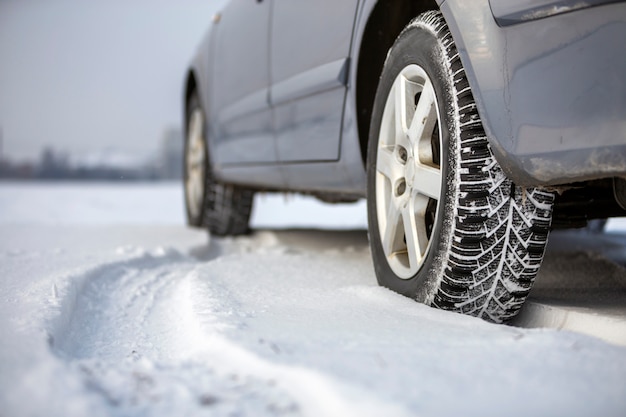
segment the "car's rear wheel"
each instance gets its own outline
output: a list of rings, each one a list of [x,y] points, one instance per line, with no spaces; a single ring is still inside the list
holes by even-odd
[[[476,316],[496,322],[513,318],[527,297],[542,260],[551,221],[553,194],[543,190],[518,187],[506,177],[492,153],[452,37],[440,12],[427,12],[415,19],[398,37],[387,58],[375,98],[368,150],[368,215],[372,253],[379,284],[433,306]]]
[[[187,219],[189,225],[197,227],[206,227],[213,235],[235,235],[247,233],[253,198],[253,191],[236,185],[219,183],[213,175],[205,136],[206,128],[205,116],[196,92],[192,93],[187,104],[186,131],[184,153],[184,188]]]

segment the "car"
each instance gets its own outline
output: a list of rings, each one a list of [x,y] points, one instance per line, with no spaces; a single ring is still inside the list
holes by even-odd
[[[369,235],[373,264],[379,284],[430,306],[475,316],[498,324],[514,317],[526,300],[541,265],[550,231],[556,228],[585,227],[589,220],[625,215],[626,202],[626,2],[611,0],[471,0],[230,0],[216,14],[188,69],[183,90],[185,135],[184,184],[188,225],[205,228],[215,235],[246,234],[255,191],[288,191],[312,195],[330,203],[367,199]]]

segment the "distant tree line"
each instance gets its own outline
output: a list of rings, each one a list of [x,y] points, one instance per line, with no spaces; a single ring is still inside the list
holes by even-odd
[[[145,163],[139,163],[135,166],[122,166],[105,162],[88,164],[75,164],[71,163],[67,153],[47,147],[43,150],[37,162],[15,162],[0,153],[0,179],[60,180],[93,181],[97,180],[112,181],[142,181],[173,180],[182,178],[182,138],[179,129],[166,129],[163,139],[160,153],[149,161]]]

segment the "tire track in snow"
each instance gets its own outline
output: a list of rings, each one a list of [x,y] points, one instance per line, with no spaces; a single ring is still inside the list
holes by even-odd
[[[211,280],[211,263],[241,252],[264,251],[277,245],[267,232],[256,239],[218,242],[208,253],[216,255],[213,261],[201,262],[174,252],[143,255],[131,260],[106,264],[73,278],[60,307],[61,313],[50,326],[50,336],[52,350],[67,362],[93,394],[102,398],[111,415],[196,415],[210,412],[217,415],[357,415],[361,416],[386,414],[404,415],[404,410],[378,402],[359,390],[336,381],[323,374],[303,367],[278,364],[262,358],[223,337],[223,330],[243,322],[237,315],[238,300],[220,282]]]
[[[126,330],[128,323],[125,319],[131,319],[139,299],[146,305],[146,295],[153,295],[154,285],[167,285],[164,266],[184,263],[184,257],[176,252],[155,255],[145,254],[133,259],[106,264],[69,279],[70,282],[60,306],[60,315],[50,326],[50,340],[55,352],[59,353],[61,357],[76,358],[89,357],[104,353],[101,348],[118,333]],[[100,331],[107,327],[107,332]],[[138,291],[143,288],[142,293]],[[110,346],[115,346],[112,342]]]

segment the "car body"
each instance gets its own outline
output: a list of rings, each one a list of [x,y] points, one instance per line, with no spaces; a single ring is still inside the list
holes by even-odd
[[[317,1],[265,0],[261,2],[231,1],[217,16],[191,65],[186,91],[192,83],[199,85],[212,127],[209,138],[216,174],[224,180],[266,188],[365,195],[364,146],[367,126],[368,102],[373,101],[372,94],[359,84],[376,82],[381,64],[381,53],[370,49],[388,49],[390,40],[374,39],[368,24],[379,27],[382,13],[392,14],[390,2],[362,1]],[[517,183],[528,185],[565,184],[599,178],[626,175],[626,6],[621,2],[596,0],[583,3],[589,7],[580,7],[577,2],[527,0],[514,2],[516,9],[507,0],[449,1],[437,2],[455,37],[491,143],[506,173]],[[575,4],[576,10],[568,10],[567,3]],[[270,17],[274,26],[270,36]],[[400,29],[387,37],[393,39]]]
[[[195,95],[206,120],[205,140],[214,180],[255,190],[304,192],[328,201],[350,201],[368,196],[367,157],[377,88],[395,41],[409,26],[413,18],[429,10],[437,10],[446,22],[461,62],[491,150],[504,174],[515,186],[557,191],[552,218],[552,227],[580,227],[590,219],[626,214],[626,61],[626,1],[590,0],[583,2],[556,0],[419,0],[415,1],[337,0],[231,0],[217,13],[191,64],[184,87],[185,116],[188,120],[190,96]]]

